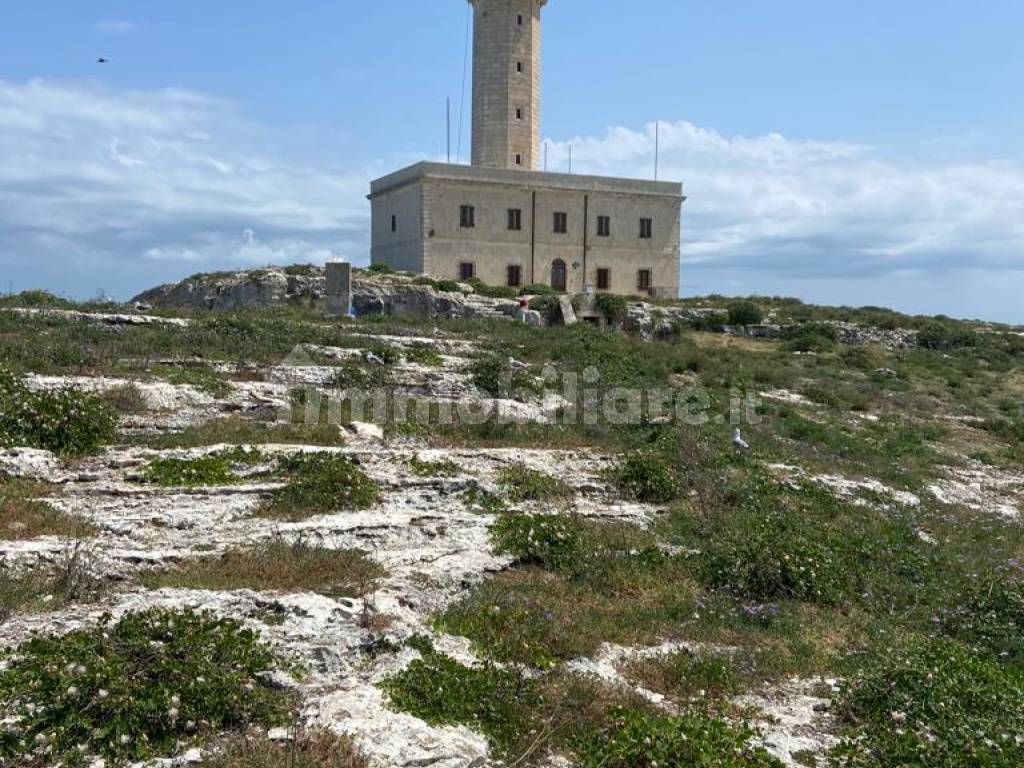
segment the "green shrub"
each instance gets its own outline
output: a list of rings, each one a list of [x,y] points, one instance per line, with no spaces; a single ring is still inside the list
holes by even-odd
[[[525,399],[529,395],[539,394],[541,386],[528,370],[513,369],[507,358],[499,355],[491,355],[475,359],[470,368],[470,375],[475,386],[491,396],[497,398]]]
[[[838,333],[835,327],[827,324],[819,323],[806,323],[801,325],[788,328],[784,331],[783,336],[784,341],[783,348],[788,351],[811,352],[823,352],[833,350],[838,342]]]
[[[379,274],[394,274],[397,272],[393,268],[386,264],[382,263],[374,263],[366,268],[368,272]]]
[[[1018,662],[1024,660],[1024,634],[1021,630],[1024,625],[1024,575],[1018,562],[1014,561],[1004,568],[986,576],[972,575],[965,576],[965,583],[948,598],[948,603],[939,610],[936,621],[945,633],[980,650],[986,650],[1002,658]]]
[[[964,326],[936,321],[932,321],[923,326],[918,333],[917,340],[919,345],[926,349],[945,351],[951,351],[956,349],[974,347],[978,345],[979,339],[976,332]]]
[[[845,721],[855,726],[835,751],[832,764],[846,768],[875,768],[879,766],[899,766],[907,768],[1019,768],[1024,762],[1024,674],[1018,668],[1004,666],[991,659],[977,655],[964,646],[950,640],[912,639],[893,647],[880,648],[863,662],[859,671],[846,681],[837,712]]]
[[[154,370],[155,374],[172,384],[190,386],[215,398],[224,398],[232,393],[233,389],[230,383],[224,379],[222,375],[209,366],[188,366],[184,367],[162,366]]]
[[[48,450],[62,455],[78,456],[96,452],[115,438],[118,418],[100,397],[88,394],[73,388],[65,388],[53,391],[33,391],[7,370],[0,368],[0,447],[28,447]]]
[[[707,585],[727,590],[740,597],[760,601],[791,599],[828,605],[859,599],[886,602],[894,597],[891,590],[898,590],[897,597],[913,599],[914,587],[928,575],[928,564],[911,523],[892,512],[876,513],[838,501],[829,490],[813,483],[786,487],[771,480],[755,479],[737,490],[730,506],[719,511],[700,531],[694,544],[703,539],[703,551],[697,570]]]
[[[570,570],[578,566],[582,558],[583,546],[578,526],[566,517],[550,515],[501,516],[490,529],[492,544],[495,554],[511,554],[521,564],[538,566],[550,570]]]
[[[562,320],[561,305],[558,297],[554,295],[541,295],[531,299],[528,306],[530,310],[537,311],[548,325],[562,325]]]
[[[444,358],[432,347],[423,343],[415,343],[403,349],[402,354],[407,362],[430,367],[438,367],[444,364]]]
[[[538,297],[543,296],[552,296],[556,294],[556,291],[549,285],[541,283],[533,283],[526,286],[520,291],[520,295],[525,296],[534,296]]]
[[[317,514],[364,509],[373,506],[381,499],[379,485],[348,458],[340,455],[323,453],[300,453],[281,461],[281,469],[293,477],[288,485],[274,492],[271,502],[259,511],[261,515],[296,520]]]
[[[751,746],[750,742],[754,735],[750,730],[734,728],[720,719],[692,714],[677,717],[630,709],[620,709],[615,714],[612,726],[582,742],[577,749],[579,768],[782,768],[782,764],[762,748]]]
[[[451,460],[433,461],[427,461],[420,458],[419,455],[414,455],[409,461],[409,465],[410,469],[415,475],[423,477],[453,477],[459,474],[461,470],[457,464]]]
[[[567,502],[575,495],[573,489],[563,481],[545,473],[531,469],[520,463],[501,470],[498,477],[498,483],[504,494],[512,503],[533,502]]]
[[[691,326],[695,331],[710,332],[721,332],[725,326],[729,324],[729,317],[727,313],[723,312],[706,314],[695,317],[690,321]]]
[[[221,456],[211,455],[187,459],[171,458],[157,459],[150,463],[143,472],[141,478],[142,482],[167,487],[192,487],[226,485],[236,483],[239,479],[232,470],[231,463]]]
[[[479,731],[488,737],[495,752],[502,757],[507,757],[521,734],[531,730],[533,709],[539,702],[535,684],[514,671],[501,669],[490,664],[474,667],[467,667],[436,651],[427,638],[417,637],[408,643],[421,653],[421,658],[413,662],[403,671],[383,681],[381,687],[389,696],[393,707],[423,720],[432,725],[466,725]]]
[[[759,325],[764,320],[764,311],[756,304],[749,301],[742,301],[730,304],[727,308],[729,325],[744,326]]]
[[[519,291],[517,288],[508,286],[492,286],[485,283],[478,278],[474,278],[467,281],[473,288],[476,293],[482,296],[493,298],[508,299],[514,299],[518,297]]]
[[[259,635],[236,621],[189,610],[152,610],[124,615],[117,623],[105,615],[97,626],[58,636],[37,636],[6,654],[0,677],[0,708],[16,720],[0,731],[0,755],[9,759],[47,764],[56,760],[82,766],[99,757],[114,765],[175,755],[185,743],[226,730],[243,728],[251,724],[272,725],[283,723],[287,710],[285,695],[262,684],[260,674],[288,664],[260,642]]]
[[[23,308],[73,309],[75,304],[68,300],[57,296],[45,290],[33,289],[16,294],[0,297],[0,305],[5,306]]]
[[[628,308],[628,299],[623,296],[606,293],[598,293],[594,299],[595,308],[599,311],[608,323],[615,325],[621,324],[626,320]]]
[[[639,452],[626,455],[612,468],[609,474],[612,481],[623,495],[641,502],[658,504],[670,502],[678,498],[682,490],[682,485],[672,464],[664,458],[652,452]]]
[[[145,395],[139,386],[133,383],[128,383],[105,391],[101,396],[104,401],[117,412],[123,414],[139,414],[148,411],[148,405]]]

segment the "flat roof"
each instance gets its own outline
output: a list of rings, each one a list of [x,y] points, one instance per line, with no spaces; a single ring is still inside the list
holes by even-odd
[[[602,192],[683,198],[683,184],[678,182],[659,181],[506,169],[498,169],[467,165],[429,162],[419,162],[371,182],[370,198],[388,191],[423,180],[438,180],[484,184],[592,192]]]

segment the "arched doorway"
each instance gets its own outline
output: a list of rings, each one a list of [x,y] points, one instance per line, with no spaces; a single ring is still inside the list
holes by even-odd
[[[551,279],[551,287],[558,292],[565,292],[567,285],[567,275],[565,262],[561,259],[557,259],[552,262]]]

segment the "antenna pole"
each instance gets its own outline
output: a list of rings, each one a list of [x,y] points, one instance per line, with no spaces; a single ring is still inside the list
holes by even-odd
[[[657,182],[659,174],[660,146],[660,121],[656,121],[656,134],[655,157],[655,167],[654,178]]]

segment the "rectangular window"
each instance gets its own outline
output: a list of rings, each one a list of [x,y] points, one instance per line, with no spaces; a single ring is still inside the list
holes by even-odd
[[[522,209],[508,209],[508,230],[518,231],[522,229]]]
[[[523,74],[523,65],[522,61],[518,61],[517,64],[517,72],[521,74],[522,72]]]
[[[566,234],[568,230],[567,222],[568,220],[567,213],[563,212],[555,212],[553,218],[553,231],[557,234]]]
[[[650,218],[640,218],[640,229],[639,238],[648,239],[652,238],[653,226],[653,220]]]
[[[651,271],[648,269],[642,269],[638,271],[637,287],[640,291],[649,291],[651,288]]]
[[[610,216],[597,216],[597,235],[600,237],[610,237],[610,228],[611,220]]]
[[[510,287],[521,287],[522,283],[522,273],[521,266],[517,265],[509,265],[507,269],[507,285]]]
[[[522,14],[518,14],[517,18],[517,22],[519,26],[522,26],[524,22],[524,18]]]
[[[523,111],[521,108],[517,108],[516,111],[516,119],[518,120],[522,120],[523,118]]]
[[[517,153],[515,156],[515,163],[517,166],[522,165],[522,155]]]
[[[459,277],[461,281],[467,281],[472,280],[475,276],[475,265],[470,262],[462,262],[459,266]]]
[[[397,216],[392,214],[391,219],[391,231],[396,233],[397,229]]]
[[[607,268],[599,268],[597,271],[597,290],[608,290],[610,287],[610,270]]]
[[[475,208],[470,205],[462,205],[460,211],[460,228],[475,228]]]

